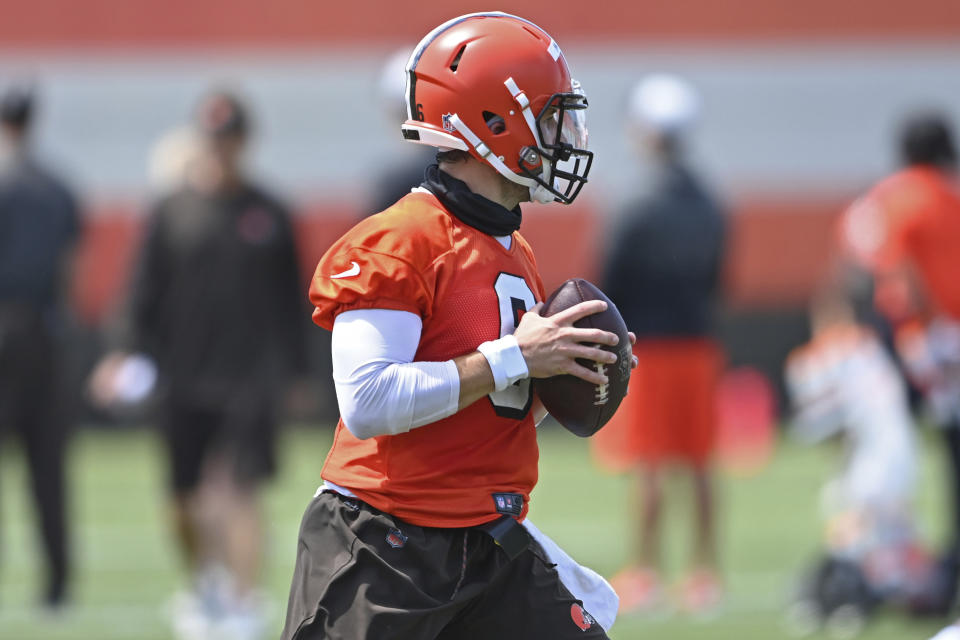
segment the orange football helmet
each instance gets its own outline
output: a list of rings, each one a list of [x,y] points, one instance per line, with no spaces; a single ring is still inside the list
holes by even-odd
[[[585,115],[587,100],[577,81],[572,79],[565,59],[557,43],[543,30],[528,20],[500,12],[466,14],[440,25],[420,41],[407,62],[407,100],[408,118],[402,126],[403,137],[408,141],[467,152],[490,165],[506,178],[529,188],[532,201],[572,203],[586,182],[594,154],[587,150]]]

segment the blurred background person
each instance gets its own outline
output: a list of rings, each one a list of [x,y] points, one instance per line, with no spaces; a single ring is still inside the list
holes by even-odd
[[[942,428],[948,457],[948,485],[952,503],[949,520],[949,536],[940,567],[924,608],[945,613],[954,603],[960,562],[960,280],[957,269],[960,252],[960,176],[957,172],[957,153],[951,125],[942,115],[930,112],[914,114],[904,122],[898,139],[902,169],[880,181],[850,207],[844,218],[845,238],[852,254],[873,271],[875,305],[892,325],[898,353],[911,380],[923,394],[935,422]]]
[[[265,630],[264,605],[257,590],[262,560],[264,527],[259,494],[260,485],[274,474],[278,404],[290,376],[304,372],[306,360],[304,333],[306,314],[289,212],[284,205],[247,175],[242,161],[252,126],[247,107],[233,94],[217,90],[203,98],[197,113],[196,150],[176,134],[169,140],[171,166],[159,167],[160,177],[183,175],[186,180],[154,205],[129,291],[129,302],[117,337],[119,349],[101,361],[91,379],[91,394],[103,405],[114,403],[124,394],[124,374],[143,353],[157,364],[162,395],[161,424],[168,452],[174,531],[192,580],[192,591],[174,599],[174,631],[182,638],[228,637],[237,639],[260,638]]]
[[[905,219],[924,209],[952,206],[957,182],[955,145],[950,126],[943,115],[931,112],[919,112],[903,120],[897,133],[896,156],[901,168],[877,183],[845,210],[841,218],[841,271],[836,274],[851,296],[858,315],[864,317],[894,351],[894,331],[897,325],[916,312],[916,301],[911,298],[916,292],[904,278],[901,270],[891,268],[891,259],[898,250],[891,242],[896,231]]]
[[[70,570],[65,483],[65,456],[70,418],[64,394],[62,374],[64,316],[73,248],[79,235],[80,223],[76,199],[64,183],[35,158],[31,150],[31,132],[37,103],[32,87],[24,84],[0,89],[0,428],[10,428],[20,440],[28,462],[30,481],[48,570],[41,603],[53,608],[64,603]]]
[[[425,168],[435,162],[435,152],[431,146],[405,144],[400,133],[400,125],[407,119],[406,104],[406,64],[412,51],[411,47],[395,51],[384,64],[377,82],[377,98],[392,137],[388,138],[396,143],[390,154],[383,154],[391,159],[392,164],[384,169],[374,182],[372,194],[364,214],[369,215],[386,209],[423,182]]]
[[[825,626],[829,635],[860,630],[879,605],[908,606],[924,591],[931,567],[930,556],[921,541],[915,507],[919,455],[905,381],[892,356],[870,325],[857,315],[852,301],[839,283],[831,283],[814,301],[811,312],[811,341],[791,351],[784,373],[794,409],[790,433],[806,445],[839,439],[843,454],[843,469],[826,483],[821,492],[821,509],[824,521],[824,552],[801,582],[795,602],[789,607],[787,620],[792,630],[803,636]]]
[[[630,535],[635,546],[633,563],[612,579],[624,613],[656,607],[661,599],[661,529],[666,474],[675,465],[693,484],[694,544],[691,569],[680,587],[681,607],[690,612],[706,612],[720,604],[721,586],[717,570],[715,510],[711,463],[715,437],[715,391],[722,364],[721,349],[711,336],[714,307],[723,258],[725,219],[718,203],[687,165],[684,146],[700,111],[700,101],[694,88],[677,76],[661,74],[645,77],[631,92],[627,117],[644,162],[651,164],[652,176],[648,189],[628,206],[619,223],[604,271],[603,288],[619,308],[629,328],[638,335],[634,351],[640,362],[632,377],[629,395],[612,421],[593,438],[594,451],[603,465],[616,469],[628,469],[636,473],[638,528]]]

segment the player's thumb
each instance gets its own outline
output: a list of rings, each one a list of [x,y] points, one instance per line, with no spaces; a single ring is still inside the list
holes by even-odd
[[[544,306],[544,302],[538,302],[533,306],[529,309],[520,315],[520,321],[522,324],[524,317],[530,315],[540,317],[540,312]]]

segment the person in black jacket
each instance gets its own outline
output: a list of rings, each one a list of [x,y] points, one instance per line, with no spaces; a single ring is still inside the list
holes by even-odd
[[[620,596],[622,612],[653,607],[661,597],[659,573],[662,488],[665,468],[673,464],[689,473],[694,488],[695,520],[693,567],[681,589],[682,609],[699,613],[719,604],[720,584],[717,575],[714,504],[710,465],[715,436],[715,389],[722,361],[720,349],[711,337],[715,296],[720,278],[726,220],[719,205],[684,162],[683,139],[699,108],[694,90],[678,77],[658,75],[645,78],[632,93],[630,117],[652,168],[649,188],[627,207],[608,252],[602,286],[638,337],[634,352],[640,362],[631,379],[630,392],[616,417],[592,440],[599,460],[614,468],[637,470],[640,515],[634,563],[612,581]]]
[[[263,524],[256,489],[275,472],[276,409],[287,379],[305,369],[305,308],[290,216],[285,206],[246,176],[240,162],[250,126],[246,108],[234,95],[220,92],[207,96],[200,105],[198,147],[193,158],[184,158],[186,183],[158,201],[149,218],[118,340],[122,350],[107,357],[93,378],[93,391],[106,405],[123,393],[122,371],[131,370],[131,354],[145,354],[156,363],[162,399],[161,421],[169,455],[175,533],[196,583],[194,597],[184,597],[174,622],[182,636],[190,635],[200,625],[224,625],[233,637],[258,637],[263,620],[254,601],[262,549]]]
[[[65,488],[65,452],[69,421],[62,391],[63,303],[72,252],[81,228],[76,200],[69,189],[35,159],[28,146],[35,102],[32,88],[14,85],[0,95],[0,428],[12,428],[22,442],[30,471],[32,491],[37,507],[48,573],[41,601],[52,608],[64,603],[70,569],[67,528]]]

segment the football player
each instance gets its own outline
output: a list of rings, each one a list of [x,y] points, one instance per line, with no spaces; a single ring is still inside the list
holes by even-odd
[[[903,168],[877,183],[844,214],[843,228],[848,254],[872,272],[874,283],[874,303],[893,327],[897,352],[911,381],[922,392],[936,422],[942,429],[948,457],[948,490],[952,505],[949,534],[927,602],[921,607],[932,612],[947,613],[956,597],[960,567],[960,374],[960,281],[956,276],[957,255],[960,250],[960,198],[958,156],[951,125],[944,117],[935,113],[917,113],[903,124],[899,143]]]
[[[594,346],[617,344],[614,333],[572,327],[577,319],[606,309],[604,301],[587,301],[548,318],[537,314],[545,294],[531,248],[519,233],[522,201],[571,203],[585,184],[593,155],[586,149],[585,98],[556,42],[536,24],[500,12],[467,14],[438,26],[417,45],[406,64],[408,120],[401,126],[404,139],[438,148],[437,163],[427,168],[423,183],[390,208],[361,222],[332,246],[320,261],[310,290],[315,322],[332,332],[333,373],[342,417],[321,474],[324,482],[303,517],[283,639],[288,640],[425,638],[606,638],[601,609],[617,609],[613,592],[586,607],[560,579],[554,554],[522,525],[537,476],[536,422],[545,413],[531,391],[531,379],[569,373],[597,385],[607,377],[576,362],[577,358],[612,364],[617,356]]]

